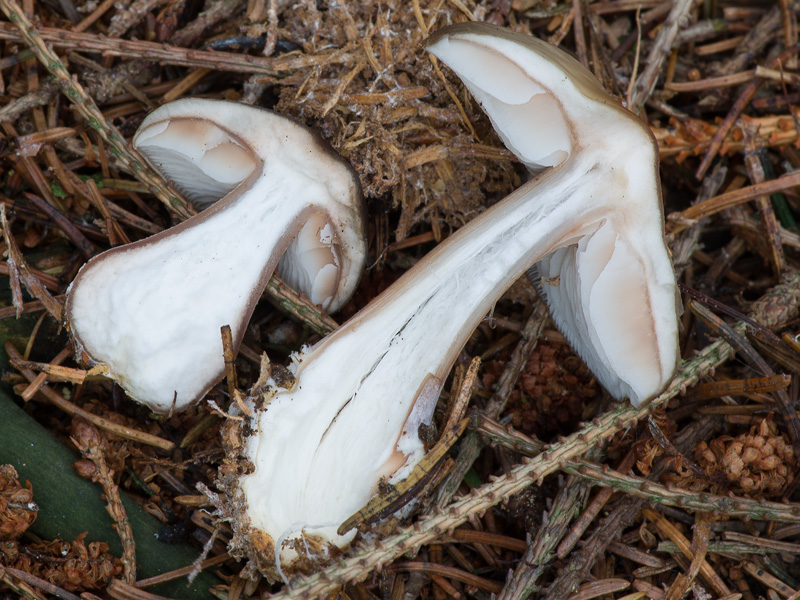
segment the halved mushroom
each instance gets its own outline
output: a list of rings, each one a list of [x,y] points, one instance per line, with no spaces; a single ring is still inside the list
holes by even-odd
[[[220,326],[231,325],[235,349],[240,345],[248,319],[279,260],[284,278],[325,310],[337,310],[353,293],[365,261],[361,191],[357,175],[323,140],[295,121],[271,111],[230,102],[186,98],[160,107],[144,120],[132,143],[198,207],[211,206],[202,213],[170,229],[139,242],[111,249],[89,261],[81,270],[67,293],[66,315],[79,355],[92,365],[98,364],[134,398],[160,412],[183,409],[204,395],[224,374]]]
[[[267,391],[263,410],[255,410],[247,426],[229,424],[242,433],[229,454],[248,465],[219,481],[230,497],[223,507],[235,524],[235,545],[246,550],[256,566],[277,577],[324,560],[354,539],[355,529],[338,535],[337,528],[379,491],[379,483],[401,481],[425,453],[417,432],[419,424],[429,422],[445,377],[466,340],[504,291],[533,264],[539,261],[550,286],[547,296],[571,342],[611,393],[640,405],[661,391],[671,379],[678,360],[676,283],[664,242],[656,144],[647,127],[608,96],[587,70],[563,52],[540,41],[482,23],[446,27],[431,37],[426,48],[457,72],[482,105],[505,142],[526,165],[542,173],[451,236],[340,329],[297,357],[295,371],[298,384],[292,389]]]

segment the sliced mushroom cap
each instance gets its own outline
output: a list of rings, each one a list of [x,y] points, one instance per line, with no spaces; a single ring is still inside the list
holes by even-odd
[[[280,260],[286,280],[328,311],[340,307],[354,291],[365,261],[361,192],[357,175],[317,135],[287,117],[265,110],[231,102],[185,99],[162,106],[147,117],[134,138],[134,145],[181,191],[201,207],[216,202],[200,214],[168,230],[141,241],[107,251],[86,263],[69,289],[66,318],[79,352],[89,363],[105,365],[108,375],[119,383],[131,397],[161,412],[184,408],[203,396],[224,374],[220,327],[231,325],[235,348],[241,343],[245,327],[268,280]]]
[[[273,576],[284,576],[330,558],[351,541],[356,531],[338,531],[382,486],[405,479],[424,454],[417,427],[430,421],[444,380],[467,339],[505,290],[532,265],[540,261],[556,293],[547,293],[555,315],[589,366],[618,398],[627,395],[637,404],[654,397],[668,382],[678,363],[676,283],[664,243],[654,141],[644,125],[613,103],[583,67],[556,49],[495,27],[474,24],[446,28],[432,37],[427,48],[464,76],[506,142],[528,166],[541,173],[452,235],[337,331],[297,357],[295,371],[298,384],[290,390],[270,389],[251,400],[253,415],[242,423],[230,422],[229,458],[242,461],[240,471],[223,474],[218,482],[228,497],[221,507],[234,525],[234,546],[245,550],[258,568]]]
[[[591,202],[606,207],[607,214],[585,236],[572,240],[537,264],[543,291],[555,321],[602,384],[617,398],[628,397],[636,406],[656,395],[670,381],[677,364],[676,284],[663,235],[663,214],[659,176],[657,145],[648,127],[612,99],[585,68],[565,53],[540,40],[484,23],[469,23],[441,29],[426,42],[426,48],[456,72],[483,107],[501,138],[522,162],[535,172],[543,167],[578,161],[578,155],[601,153],[614,180],[595,191]]]

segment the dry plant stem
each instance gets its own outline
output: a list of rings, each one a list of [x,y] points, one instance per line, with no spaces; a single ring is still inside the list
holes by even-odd
[[[45,600],[45,597],[41,594],[33,587],[24,581],[14,577],[8,573],[4,567],[0,566],[0,581],[7,586],[21,597],[28,598],[32,600]]]
[[[37,377],[37,381],[43,378],[58,381],[67,381],[79,385],[85,381],[86,375],[86,371],[79,369],[58,366],[57,363],[63,361],[72,354],[71,350],[68,348],[58,354],[52,363],[42,363],[23,360],[16,363],[21,368],[31,369],[40,373]],[[26,391],[26,402],[36,393],[41,385],[35,381]],[[29,390],[33,387],[32,391]]]
[[[488,160],[513,162],[517,161],[512,153],[504,148],[499,148],[477,143],[464,143],[455,142],[451,143],[431,145],[409,153],[404,159],[403,166],[406,170],[429,163],[445,159],[462,157],[483,158]]]
[[[717,37],[722,33],[728,32],[728,22],[724,19],[706,19],[695,23],[695,24],[684,29],[675,37],[674,45],[676,48],[681,45],[700,42]],[[731,48],[736,46],[745,37],[740,35],[737,43],[732,45]],[[700,54],[696,48],[694,54]],[[724,41],[731,43],[728,39]]]
[[[165,573],[160,574],[149,578],[136,581],[135,586],[141,589],[188,576],[191,573],[196,569],[196,565],[187,565],[187,566]],[[231,559],[229,554],[226,552],[222,554],[208,559],[200,563],[200,569],[204,570],[208,568],[222,564]]]
[[[694,4],[694,0],[678,0],[672,4],[672,8],[665,22],[661,28],[654,44],[645,62],[646,66],[636,83],[631,96],[629,108],[635,113],[640,113],[648,99],[653,94],[658,77],[667,58],[671,52],[673,43],[681,26],[685,26],[689,11]]]
[[[770,548],[766,548],[745,543],[713,541],[709,543],[708,549],[709,553],[720,553],[736,555],[743,558],[743,555],[751,554],[756,555],[766,555],[781,552]],[[663,541],[658,543],[655,551],[670,554],[675,554],[679,552],[678,546],[672,542],[667,541]]]
[[[533,305],[533,309],[521,332],[521,338],[498,381],[493,395],[487,403],[485,413],[492,418],[498,418],[504,411],[513,390],[526,363],[537,346],[543,330],[549,319],[549,312],[545,302],[538,298]]]
[[[177,46],[189,47],[199,41],[201,36],[212,27],[219,23],[228,21],[240,8],[242,4],[242,0],[210,0],[204,3],[204,10],[193,20],[181,29],[173,33],[170,39],[171,43]]]
[[[104,0],[99,6],[77,24],[70,29],[75,32],[84,32],[99,19],[110,9],[114,6],[116,0]]]
[[[569,524],[576,518],[585,502],[589,491],[589,485],[570,475],[561,487],[543,524],[538,530],[510,579],[498,597],[498,600],[521,600],[540,590],[539,580],[555,557],[554,552],[556,546],[568,531]]]
[[[160,104],[163,104],[177,99],[187,93],[190,89],[196,85],[207,75],[213,72],[210,68],[197,68],[192,71],[183,78],[178,83],[162,96]]]
[[[0,108],[0,123],[16,121],[20,116],[29,110],[36,107],[47,105],[56,97],[58,92],[56,86],[47,80],[38,91],[29,93],[17,99],[13,99]],[[7,25],[3,22],[1,25]]]
[[[106,119],[82,86],[74,80],[58,57],[42,38],[37,29],[25,15],[14,0],[0,0],[0,9],[17,28],[22,35],[22,39],[36,55],[39,60],[55,79],[64,95],[72,102],[76,109],[87,121],[89,125],[111,148],[119,160],[129,168],[141,182],[148,186],[161,201],[182,218],[187,218],[194,212],[185,200],[168,187],[161,177],[147,167],[143,159],[130,149],[120,134]]]
[[[8,248],[6,265],[8,270],[9,282],[12,299],[12,304],[15,310],[16,319],[20,318],[23,301],[20,279],[19,267],[16,254],[10,251],[11,245],[11,237],[8,232],[8,224],[5,218],[4,204],[0,209],[0,217],[2,220],[3,235],[6,241],[6,247]]]
[[[698,180],[702,179],[722,146],[724,140],[730,132],[739,116],[761,86],[764,81],[755,77],[742,91],[730,109],[714,136],[702,161],[695,174]],[[774,68],[796,54],[800,48],[796,45],[787,49],[768,64],[768,68]]]
[[[133,584],[136,579],[136,564],[135,543],[132,530],[124,507],[121,502],[118,486],[113,482],[113,472],[109,469],[104,457],[103,442],[97,429],[87,422],[79,419],[73,426],[73,434],[72,440],[84,457],[92,461],[96,469],[94,480],[101,484],[107,501],[107,511],[114,521],[122,546],[123,577],[126,583]]]
[[[772,329],[783,325],[796,318],[800,313],[800,271],[794,270],[787,270],[782,274],[780,283],[772,288],[769,292],[754,302],[750,308],[750,316],[763,325]]]
[[[419,572],[436,574],[468,584],[487,591],[493,594],[499,593],[502,589],[502,585],[477,576],[457,568],[432,562],[410,561],[406,562],[397,562],[392,564],[389,570],[394,571]]]
[[[60,210],[64,210],[61,202],[57,200],[50,187],[50,184],[38,163],[29,156],[22,155],[16,164],[22,175],[27,174],[30,181],[44,198],[54,207]],[[10,125],[7,124],[4,129],[13,131]]]
[[[767,501],[735,496],[722,496],[687,490],[659,484],[636,476],[626,475],[599,465],[581,460],[574,460],[564,465],[563,470],[601,485],[611,487],[627,494],[666,505],[688,510],[713,512],[729,517],[789,523],[800,523],[800,505]]]
[[[351,556],[309,577],[295,579],[281,592],[272,596],[274,600],[292,597],[312,598],[329,593],[348,581],[364,578],[373,570],[389,563],[399,556],[437,538],[440,534],[465,522],[470,516],[479,514],[557,470],[568,461],[581,455],[591,448],[614,435],[631,427],[647,416],[652,408],[662,405],[731,357],[733,353],[729,345],[719,341],[712,344],[684,363],[667,391],[654,400],[650,406],[636,409],[629,405],[620,405],[559,442],[547,447],[546,451],[534,458],[526,460],[507,474],[496,478],[470,494],[456,500],[444,510],[440,510],[421,519],[411,527],[403,528],[390,537],[362,547]]]
[[[731,531],[732,532],[724,532],[722,537],[725,541],[738,542],[749,545],[751,547],[763,548],[778,552],[800,553],[800,545],[791,543],[777,541]]]
[[[570,596],[570,600],[588,600],[602,596],[607,596],[616,592],[623,591],[631,586],[630,582],[620,578],[612,578],[608,579],[598,580],[582,584],[574,594]]]
[[[14,577],[27,584],[42,591],[42,592],[53,595],[61,600],[81,600],[80,597],[57,586],[41,578],[21,570],[10,567],[0,566],[0,580],[5,580],[6,577]]]
[[[525,541],[515,538],[483,531],[471,529],[460,528],[453,531],[452,536],[442,536],[441,541],[445,543],[459,542],[479,544],[506,549],[522,553],[527,549],[528,545]]]
[[[40,280],[30,269],[23,257],[10,231],[6,215],[4,204],[0,204],[0,225],[7,248],[8,258],[8,265],[10,273],[12,289],[14,293],[14,303],[17,313],[17,318],[21,314],[22,300],[18,287],[19,281],[22,281],[33,297],[41,301],[48,313],[60,323],[63,316],[63,304],[54,298],[47,290]]]
[[[72,354],[71,348],[67,346],[49,363],[27,363],[36,371],[34,364],[42,366],[41,371],[33,382],[29,383],[28,387],[19,394],[26,403],[32,399],[39,390],[46,382],[49,376],[53,376],[51,371],[64,369],[68,371],[75,371],[74,375],[78,375],[77,369],[67,369],[58,366]],[[78,383],[82,383],[85,378],[85,371],[82,377]],[[72,381],[71,377],[64,380]]]
[[[744,35],[737,35],[717,42],[713,42],[700,46],[696,46],[694,52],[696,56],[708,56],[728,51],[737,47],[741,43],[744,38]],[[727,30],[727,25],[725,27]]]
[[[97,427],[126,439],[160,448],[168,451],[175,448],[175,444],[168,440],[118,424],[97,416],[73,404],[44,384],[39,391],[51,402],[69,415],[82,417]],[[4,347],[10,358],[11,365],[18,364],[23,358],[10,342],[6,341]],[[36,379],[36,375],[32,370],[23,368],[19,371],[30,383]]]
[[[556,554],[560,559],[564,559],[578,542],[588,528],[608,502],[614,490],[612,487],[605,487],[600,490],[574,524],[569,533],[559,545]],[[623,473],[627,473],[633,466],[635,462],[635,455],[631,450],[623,459],[619,467]]]
[[[87,259],[97,253],[97,248],[56,208],[51,205],[35,194],[25,193],[26,199],[53,221],[56,226],[77,248],[82,255]]]
[[[695,522],[693,536],[690,551],[692,555],[691,563],[686,575],[678,573],[669,588],[666,595],[666,600],[680,600],[690,589],[694,580],[702,568],[708,564],[705,560],[708,550],[708,545],[710,534],[710,519],[708,513],[702,512],[695,513]]]
[[[780,0],[781,16],[783,26],[784,40],[784,44],[787,48],[798,43],[798,33],[796,16],[789,0]],[[785,65],[787,69],[793,70],[797,68],[798,62],[796,57],[791,57]]]
[[[668,242],[673,253],[673,262],[678,280],[686,268],[690,266],[693,254],[698,247],[700,238],[703,228],[703,223],[699,222],[687,228],[676,241],[671,240],[672,234],[668,234]],[[721,163],[717,163],[710,175],[703,180],[700,191],[694,204],[703,202],[715,196],[726,179],[728,169]]]
[[[355,57],[350,46],[314,55],[287,56],[270,59],[247,55],[239,55],[231,53],[199,50],[152,42],[113,39],[91,34],[71,32],[53,28],[33,28],[36,38],[54,47],[87,52],[98,52],[108,56],[145,60],[178,66],[197,68],[208,68],[218,71],[268,75],[277,75],[318,65],[331,63],[344,64],[351,63]],[[19,42],[27,41],[28,37],[25,33],[21,35],[14,27],[0,22],[0,39]],[[6,6],[14,0],[3,0]]]
[[[652,522],[656,529],[663,537],[667,537],[672,541],[677,544],[682,553],[692,561],[695,554],[691,551],[689,542],[678,529],[673,526],[668,520],[654,510],[645,507],[642,512],[646,519]],[[711,586],[718,596],[729,596],[731,592],[710,564],[703,560],[699,570],[703,577]]]
[[[477,375],[481,365],[481,358],[476,356],[471,361],[468,367],[461,383],[458,389],[459,390],[454,402],[448,408],[444,424],[443,431],[447,431],[458,423],[463,417],[465,413],[470,399]]]
[[[35,269],[28,267],[29,272],[36,278],[45,290],[56,290],[60,287],[56,278],[52,276]],[[0,274],[5,275],[10,275],[10,266],[6,263],[0,262]],[[60,302],[60,296],[58,301]]]
[[[638,564],[655,569],[663,569],[667,562],[642,550],[637,550],[620,542],[612,541],[608,546],[609,551],[617,555],[630,560]]]
[[[312,303],[303,295],[296,292],[281,280],[279,276],[273,273],[265,291],[285,312],[299,319],[319,335],[324,336],[340,327],[337,322],[317,306]]]
[[[572,0],[573,28],[576,51],[578,61],[588,69],[590,68],[587,52],[583,23],[583,13],[581,4],[581,0]]]
[[[727,395],[737,395],[759,393],[767,393],[787,388],[791,385],[792,377],[788,374],[779,374],[773,376],[735,380],[716,381],[698,384],[692,392],[692,397],[696,399],[705,399],[716,398]],[[728,407],[718,407],[718,408],[733,411],[734,407]],[[738,411],[744,407],[735,407]],[[705,414],[714,414],[712,411]],[[753,409],[759,408],[753,405]],[[707,407],[713,409],[717,407]]]
[[[534,456],[540,453],[543,449],[545,445],[544,443],[529,437],[522,433],[515,430],[510,426],[505,426],[481,413],[477,413],[473,419],[477,422],[474,427],[482,435],[488,439],[490,446],[498,445],[526,456]]]
[[[321,116],[324,117],[335,107],[347,87],[358,74],[366,67],[367,63],[366,58],[362,58],[357,63],[341,80],[328,100],[325,105],[321,110]]]
[[[231,328],[230,325],[223,325],[221,328],[221,337],[225,369],[226,380],[228,389],[229,398],[230,402],[234,402],[235,394],[238,388],[237,374],[235,364],[235,354]]]
[[[115,38],[120,37],[143,20],[147,13],[165,3],[165,0],[135,0],[126,7],[117,10],[111,20],[108,30],[108,36]]]
[[[800,172],[793,172],[779,178],[721,194],[715,197],[691,206],[678,214],[678,220],[686,222],[707,217],[727,209],[762,196],[786,190],[796,186],[800,185]],[[680,231],[682,226],[670,227],[675,232]]]
[[[118,222],[111,215],[105,200],[99,192],[94,180],[90,179],[84,185],[86,193],[90,200],[99,211],[105,222],[105,232],[110,245],[113,246],[130,243],[131,241]]]
[[[702,179],[722,146],[723,141],[733,127],[740,114],[764,82],[758,78],[754,78],[742,91],[734,103],[723,121],[719,126],[715,134],[710,143],[707,151],[696,171],[695,175],[698,180]]]
[[[44,304],[38,300],[32,300],[34,301],[27,302],[21,305],[21,314],[28,314],[45,310]],[[0,308],[0,320],[13,317],[16,317],[17,308],[13,306],[10,307]],[[65,296],[56,296],[55,299],[59,302],[63,302]]]
[[[768,240],[771,252],[770,256],[774,274],[778,277],[783,270],[785,259],[782,246],[777,219],[770,198],[766,196],[759,196],[756,200],[764,225],[764,230]],[[752,125],[745,121],[740,126],[744,136],[745,154],[745,161],[750,179],[753,184],[759,184],[764,182],[765,176],[759,157],[756,142],[756,132]]]
[[[496,390],[483,412],[489,419],[496,419],[503,411],[514,387],[528,359],[536,347],[540,336],[549,315],[546,305],[541,299],[537,299],[532,313],[521,332],[521,338],[510,358],[497,384]],[[467,435],[461,442],[457,461],[452,471],[443,484],[437,489],[435,506],[442,508],[449,503],[462,481],[464,476],[470,469],[485,445],[480,436],[473,432]]]
[[[108,595],[116,600],[173,600],[162,596],[151,593],[128,584],[120,579],[113,579],[107,587],[105,591]]]
[[[749,70],[734,74],[704,79],[696,81],[682,82],[671,82],[664,85],[665,89],[669,91],[681,93],[690,92],[696,92],[717,89],[721,87],[731,87],[747,83],[757,76],[755,70]]]
[[[755,563],[747,560],[743,565],[743,570],[749,574],[765,586],[772,589],[784,598],[797,598],[797,592],[780,580],[766,571]]]

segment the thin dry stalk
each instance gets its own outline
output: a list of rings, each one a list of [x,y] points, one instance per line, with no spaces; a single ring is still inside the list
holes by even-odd
[[[135,541],[125,508],[122,504],[118,487],[113,480],[114,471],[110,470],[106,462],[102,439],[98,431],[88,422],[78,418],[73,423],[73,435],[71,439],[84,457],[89,459],[95,465],[95,473],[94,480],[101,484],[107,503],[107,511],[114,521],[122,546],[123,580],[129,584],[133,584],[136,579],[136,562]]]
[[[635,85],[630,98],[630,108],[634,113],[639,113],[654,90],[659,75],[667,58],[671,54],[673,43],[680,29],[686,26],[690,9],[694,6],[694,0],[677,0],[673,5],[665,23],[660,30],[655,42],[645,61],[645,67]]]
[[[77,416],[82,418],[99,428],[129,440],[163,449],[169,451],[175,448],[175,444],[168,440],[118,424],[93,414],[81,408],[69,401],[46,385],[42,385],[40,389],[41,394],[53,404],[71,416]],[[5,341],[4,348],[9,356],[12,365],[21,364],[22,358],[18,351],[10,342]],[[31,383],[38,377],[31,369],[19,368],[20,373]]]

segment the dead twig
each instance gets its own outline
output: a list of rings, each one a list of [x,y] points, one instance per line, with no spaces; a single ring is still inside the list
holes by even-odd
[[[118,487],[113,480],[113,471],[109,469],[105,459],[103,447],[103,441],[98,431],[87,421],[77,418],[73,423],[71,439],[84,457],[89,459],[95,465],[95,473],[94,480],[100,483],[103,489],[107,503],[107,511],[114,521],[122,546],[123,577],[126,583],[133,584],[136,579],[136,565],[135,542],[126,511],[121,501]]]

